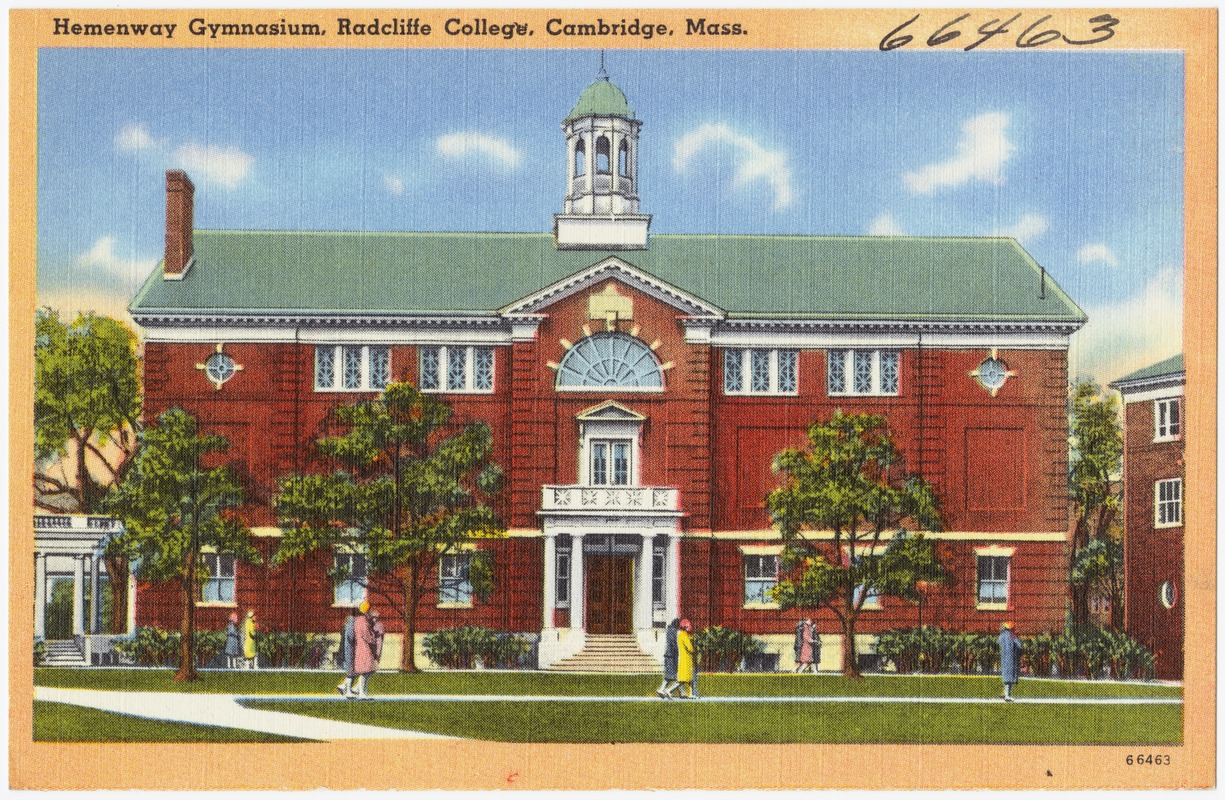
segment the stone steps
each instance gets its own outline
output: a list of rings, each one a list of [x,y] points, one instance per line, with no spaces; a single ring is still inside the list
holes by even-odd
[[[74,640],[55,640],[46,642],[46,651],[44,666],[87,666],[84,656],[78,649]]]
[[[659,673],[662,668],[661,664],[641,650],[634,635],[592,635],[587,636],[584,646],[579,652],[549,667],[549,671],[568,672],[637,673]]]

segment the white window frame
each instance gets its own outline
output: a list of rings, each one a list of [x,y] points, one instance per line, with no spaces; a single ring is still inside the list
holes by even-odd
[[[723,353],[723,390],[725,395],[734,396],[795,396],[799,394],[799,351],[792,348],[751,348],[724,348]],[[755,353],[768,353],[768,388],[764,390],[752,389],[753,365],[753,355]],[[794,388],[784,391],[779,389],[779,372],[780,353],[788,354],[794,364]],[[740,366],[740,388],[734,388],[729,385],[727,366],[728,359],[738,359]]]
[[[998,551],[991,549],[976,550],[975,567],[976,575],[975,584],[975,593],[976,609],[981,610],[1008,610],[1011,598],[1012,566],[1013,555],[1012,551]],[[1005,559],[1005,575],[1003,579],[996,577],[984,578],[981,569],[981,558],[1000,559]],[[1004,600],[983,600],[982,589],[984,582],[988,582],[992,584],[1002,584],[1004,589]]]
[[[570,544],[565,545],[557,544],[554,555],[555,582],[554,608],[569,609],[571,602],[571,560],[573,556],[573,538]]]
[[[387,345],[324,344],[316,345],[313,366],[314,388],[316,392],[378,392],[383,390],[385,386],[373,386],[371,382],[371,353],[376,350],[387,351],[387,372],[388,384],[392,379],[391,348]],[[350,348],[361,348],[361,381],[359,387],[344,387],[344,351]],[[330,350],[332,354],[332,374],[333,381],[331,386],[322,386],[319,382],[319,354],[320,350]]]
[[[826,389],[828,396],[878,396],[891,397],[901,395],[901,351],[896,349],[838,348],[827,350]],[[871,359],[871,386],[869,391],[863,392],[854,390],[855,377],[854,362],[856,352],[869,354]],[[891,354],[897,364],[897,388],[891,392],[881,390],[882,376],[882,354]],[[830,385],[830,362],[840,357],[843,370],[843,389],[835,392]]]
[[[600,486],[605,487],[640,486],[641,440],[642,419],[602,419],[600,420],[586,420],[580,424],[579,484],[583,486]],[[629,444],[628,484],[615,484],[608,482],[598,484],[594,483],[593,464],[595,444],[612,442],[624,442]],[[610,477],[612,472],[611,449],[608,469]]]
[[[1183,525],[1183,482],[1182,477],[1166,479],[1159,479],[1154,482],[1154,527],[1161,529],[1179,527]],[[1161,496],[1161,492],[1163,485],[1176,489],[1176,497],[1163,500]],[[1176,517],[1163,522],[1162,517],[1163,508],[1171,509],[1176,512]]]
[[[201,582],[199,587],[200,595],[196,602],[196,606],[211,607],[237,607],[237,580],[236,559],[233,554],[219,553],[209,547],[201,551],[199,557],[203,566],[207,569],[208,575]],[[206,587],[212,584],[222,585],[228,581],[231,587],[231,600],[205,600]],[[224,559],[228,559],[230,576],[225,576],[222,566]],[[223,596],[219,589],[218,596]]]
[[[342,558],[350,561],[349,569],[353,570],[353,559],[360,558],[364,563],[364,579],[360,581],[355,580],[351,577],[343,579],[333,579],[333,607],[339,607],[350,608],[358,605],[367,598],[368,591],[366,583],[369,579],[369,564],[367,555],[363,552],[349,548],[336,550],[333,554],[333,567],[335,572],[339,574],[340,566],[339,562]],[[351,597],[341,598],[341,590],[343,586],[358,586],[359,591],[350,591]]]
[[[433,394],[492,394],[496,387],[496,350],[493,346],[475,345],[432,345],[420,347],[418,353],[418,383],[422,392]],[[448,388],[448,380],[451,356],[458,351],[464,351],[465,365],[464,388]],[[490,385],[486,388],[475,388],[476,351],[488,351],[490,358]],[[424,354],[428,351],[436,351],[438,355],[438,388],[428,388],[424,387]]]
[[[587,443],[587,485],[594,486],[617,487],[633,486],[637,484],[635,458],[635,439],[628,437],[616,437],[614,438],[588,438]],[[615,481],[614,454],[616,446],[623,446],[625,450],[626,465],[625,482]],[[606,457],[605,472],[605,480],[596,482],[595,456],[602,446]]]
[[[467,589],[467,599],[444,599],[444,587],[450,582],[455,582],[462,591],[465,582],[461,577],[447,574],[447,565],[465,563],[470,571],[473,550],[464,549],[458,552],[440,554],[438,562],[438,582],[437,608],[471,608],[473,604],[473,593],[470,572],[466,581]],[[457,595],[462,598],[462,592]]]
[[[741,546],[742,604],[743,609],[776,609],[780,606],[775,600],[766,599],[770,586],[778,586],[781,567],[781,546]],[[759,568],[767,563],[764,559],[772,559],[774,569],[772,582],[765,574],[750,576],[750,563],[756,564]],[[751,599],[749,592],[750,581],[764,585],[763,591],[755,592],[753,597],[759,597],[763,599]]]
[[[1157,399],[1153,403],[1154,419],[1154,442],[1172,441],[1181,440],[1182,434],[1183,418],[1181,404],[1181,397]],[[1177,419],[1172,422],[1170,412],[1172,408]]]

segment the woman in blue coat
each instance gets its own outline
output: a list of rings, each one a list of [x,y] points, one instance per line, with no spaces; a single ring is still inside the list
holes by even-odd
[[[1014,632],[1012,622],[1006,622],[999,637],[1001,678],[1004,686],[1003,699],[1007,702],[1012,702],[1011,692],[1013,685],[1019,681],[1020,667],[1021,642]]]
[[[679,618],[674,618],[665,629],[665,647],[663,659],[663,680],[656,693],[661,699],[672,699],[671,691],[680,685],[677,679],[677,674],[679,653],[677,643],[677,637],[680,622]]]

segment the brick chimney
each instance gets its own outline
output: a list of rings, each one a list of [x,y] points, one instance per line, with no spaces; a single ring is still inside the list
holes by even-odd
[[[163,276],[165,280],[179,280],[183,278],[191,262],[193,254],[193,229],[194,185],[183,170],[167,170],[166,175],[166,212],[165,255]]]

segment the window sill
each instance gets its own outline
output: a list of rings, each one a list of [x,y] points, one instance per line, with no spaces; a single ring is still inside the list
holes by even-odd
[[[350,609],[359,607],[363,601],[358,601],[350,603],[338,602],[333,602],[332,608],[341,609]]]
[[[237,608],[238,604],[235,602],[207,601],[197,601],[194,605],[198,608]]]
[[[1154,523],[1154,529],[1161,530],[1165,530],[1183,527],[1184,523],[1180,521],[1173,523]]]
[[[856,392],[828,392],[828,396],[832,398],[841,397],[896,397],[900,396],[900,392],[866,392],[862,393]]]
[[[976,605],[976,609],[980,611],[1008,611],[1009,607],[1008,603],[981,603],[981,602]]]
[[[594,394],[613,393],[629,393],[664,394],[664,387],[614,386],[601,387],[597,386],[555,386],[555,391],[570,393],[590,393]]]
[[[317,393],[335,393],[339,394],[370,393],[378,393],[384,391],[384,388],[365,387],[355,388],[336,388],[315,386],[314,391]]]
[[[781,391],[729,391],[725,389],[723,394],[728,397],[799,397],[798,391],[791,391],[787,392]]]
[[[437,395],[493,395],[496,391],[492,389],[421,389],[422,394]]]
[[[1167,436],[1158,436],[1153,439],[1153,443],[1164,443],[1177,441],[1181,441],[1183,437],[1180,433],[1179,435]]]
[[[746,603],[741,607],[746,610],[776,610],[780,608],[779,604],[775,603]]]
[[[437,603],[435,607],[441,610],[458,609],[468,609],[473,608],[473,603],[469,602],[465,603],[461,602],[444,602],[442,603]]]

